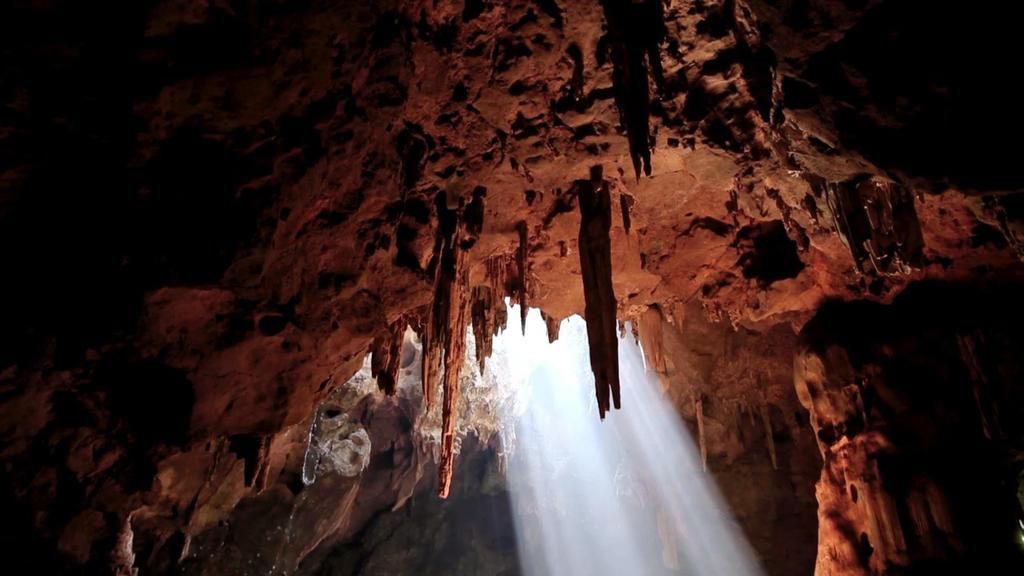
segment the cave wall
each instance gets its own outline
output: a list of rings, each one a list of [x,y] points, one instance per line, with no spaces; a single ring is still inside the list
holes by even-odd
[[[1020,524],[1023,514],[1018,496],[1024,436],[1020,427],[1022,383],[1019,356],[1021,341],[1019,285],[971,286],[930,283],[911,286],[889,306],[863,302],[827,302],[804,328],[796,361],[796,386],[802,404],[808,409],[825,465],[817,484],[820,548],[816,574],[952,574],[975,573],[1012,574],[1020,571],[1024,557]]]
[[[800,404],[793,386],[793,356],[797,348],[797,335],[788,324],[779,324],[760,331],[745,329],[735,330],[725,321],[709,321],[697,304],[664,312],[652,307],[641,317],[639,335],[648,362],[658,373],[666,394],[684,419],[708,471],[769,575],[812,574],[817,549],[817,508],[813,487],[822,466],[806,410]]]

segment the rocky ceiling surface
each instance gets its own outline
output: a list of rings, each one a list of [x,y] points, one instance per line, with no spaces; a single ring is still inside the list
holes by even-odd
[[[929,574],[1019,563],[1017,488],[1022,467],[1021,286],[1024,231],[1023,115],[1016,90],[1018,10],[995,0],[962,6],[897,0],[383,0],[379,2],[166,0],[100,6],[84,2],[11,0],[0,8],[0,252],[0,431],[4,553],[18,573],[377,573],[396,559],[363,557],[354,543],[374,541],[373,550],[399,550],[387,511],[430,492],[489,483],[453,473],[460,438],[474,425],[458,395],[466,354],[484,360],[504,315],[503,297],[543,310],[553,338],[562,317],[586,315],[601,416],[619,405],[615,342],[622,321],[630,321],[770,574]],[[354,460],[309,459],[311,429]],[[345,386],[373,350],[369,376],[386,395]],[[503,535],[480,555],[514,572]],[[478,463],[498,448],[484,437],[463,458]],[[424,351],[414,363],[402,347],[412,326]],[[421,393],[401,393],[399,380],[416,376]],[[426,404],[437,426],[423,434]]]

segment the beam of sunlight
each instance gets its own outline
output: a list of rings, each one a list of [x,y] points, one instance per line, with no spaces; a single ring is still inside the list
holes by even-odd
[[[739,528],[735,525],[709,475],[703,472],[687,429],[661,390],[655,376],[646,372],[641,349],[630,335],[620,341],[619,350],[622,384],[622,410],[610,413],[604,422],[599,420],[589,364],[585,322],[576,315],[562,322],[559,340],[549,345],[544,322],[537,310],[530,310],[524,337],[520,328],[518,311],[509,311],[509,326],[494,342],[494,354],[507,360],[499,364],[517,389],[516,446],[507,464],[522,568],[527,575],[684,574],[699,576],[757,576],[763,574]]]

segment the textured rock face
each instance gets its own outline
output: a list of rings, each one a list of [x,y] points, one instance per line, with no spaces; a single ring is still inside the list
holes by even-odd
[[[805,328],[796,364],[797,388],[800,400],[809,411],[825,464],[816,488],[819,505],[819,541],[817,574],[873,574],[904,570],[918,573],[1017,572],[1021,568],[1018,488],[1019,460],[1024,441],[1020,425],[1021,393],[1020,365],[1015,357],[1021,344],[1020,307],[1015,288],[976,290],[959,286],[924,284],[908,289],[889,307],[864,303],[828,303]],[[934,312],[954,298],[962,303],[939,317]]]
[[[697,303],[667,313],[652,306],[640,319],[640,337],[649,365],[659,373],[667,393],[688,425],[705,464],[769,574],[812,574],[817,548],[814,485],[822,464],[814,448],[814,439],[793,387],[793,357],[798,338],[789,325],[777,325],[765,331],[734,330],[727,321],[710,322]]]
[[[931,570],[935,558],[1006,558],[1003,495],[1020,466],[1014,419],[986,406],[1017,406],[1010,328],[980,320],[964,324],[955,309],[987,299],[985,291],[955,292],[926,312],[894,324],[884,311],[911,308],[923,292],[906,288],[924,280],[967,286],[1020,285],[1024,250],[1019,135],[1024,119],[1012,88],[1018,8],[993,0],[962,7],[890,0],[724,0],[302,1],[153,0],[111,10],[77,2],[12,0],[0,8],[0,306],[0,480],[5,554],[17,571],[131,573],[291,570],[357,533],[377,511],[403,504],[436,469],[414,432],[424,407],[395,390],[411,364],[399,343],[409,325],[425,340],[422,396],[441,405],[438,490],[453,476],[467,329],[480,365],[504,313],[502,297],[543,309],[554,337],[559,318],[585,312],[604,345],[617,320],[631,320],[751,538],[774,574],[809,573],[813,551],[811,484],[821,459],[818,573],[849,574]],[[370,351],[381,395],[348,395],[339,409],[370,438],[368,460],[360,475],[327,474],[305,488],[302,475],[311,427]],[[818,306],[829,297],[866,307],[876,320],[851,343],[840,338],[861,320],[833,320]],[[603,407],[613,407],[617,382],[606,345],[593,368],[604,375]],[[583,189],[600,165],[600,224]],[[892,392],[921,373],[943,386]],[[941,443],[920,429],[929,420],[951,423]],[[949,475],[956,469],[980,470],[971,482]],[[1018,308],[1005,308],[1002,320],[1020,322]],[[744,474],[764,479],[756,495]],[[794,354],[801,409],[792,388]]]

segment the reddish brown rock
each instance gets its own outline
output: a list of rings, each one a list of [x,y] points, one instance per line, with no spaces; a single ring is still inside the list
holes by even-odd
[[[796,365],[796,386],[802,404],[808,408],[825,464],[816,491],[819,507],[819,539],[818,574],[878,574],[909,567],[944,566],[953,571],[1006,571],[1021,565],[1018,534],[1021,505],[1017,498],[1017,473],[1006,465],[1005,446],[1019,445],[1019,431],[1006,435],[997,423],[997,406],[1017,414],[1021,407],[1008,399],[1019,395],[1019,382],[1006,378],[1010,351],[1021,340],[1021,328],[1003,315],[1017,316],[1020,306],[1011,287],[976,289],[939,284],[922,284],[908,289],[889,307],[864,303],[830,303],[805,327]],[[950,299],[960,299],[961,305],[940,318],[933,307]],[[985,333],[985,364],[977,356],[977,333]]]

